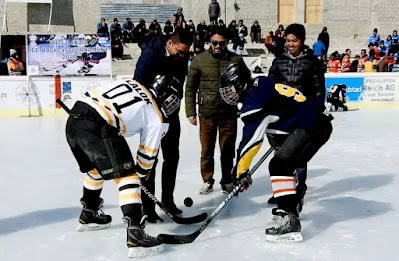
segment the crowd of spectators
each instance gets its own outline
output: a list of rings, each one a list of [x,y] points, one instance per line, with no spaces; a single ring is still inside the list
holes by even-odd
[[[345,53],[341,55],[336,51],[330,55],[327,65],[327,72],[335,73],[340,72],[394,72],[398,71],[399,63],[398,55],[399,51],[399,45],[398,41],[399,37],[397,30],[393,30],[393,33],[387,36],[386,39],[382,39],[376,27],[368,40],[368,50],[362,48],[360,55],[351,56],[352,53],[350,49],[346,49]],[[315,43],[314,47],[316,55],[317,43]]]

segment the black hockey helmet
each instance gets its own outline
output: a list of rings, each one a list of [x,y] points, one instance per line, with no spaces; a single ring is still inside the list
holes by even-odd
[[[182,91],[183,87],[181,83],[174,77],[162,75],[157,75],[152,85],[151,86],[150,90],[154,97],[157,101],[164,116],[167,117],[174,113],[180,106],[180,104],[182,97]]]
[[[226,69],[225,69],[220,78],[220,86],[219,90],[222,98],[227,104],[234,105],[238,104],[240,99],[240,95],[244,95],[248,84],[251,80],[251,72],[247,67],[244,62],[231,63]]]

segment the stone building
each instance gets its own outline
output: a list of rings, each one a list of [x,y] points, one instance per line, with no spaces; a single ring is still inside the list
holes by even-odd
[[[292,22],[304,23],[307,29],[308,39],[307,44],[312,44],[323,26],[327,26],[331,39],[331,49],[336,49],[341,52],[346,48],[357,50],[366,46],[368,37],[374,28],[379,28],[382,39],[391,34],[393,29],[399,29],[399,20],[395,19],[399,5],[399,0],[218,0],[222,10],[221,17],[227,24],[233,19],[243,19],[245,24],[250,27],[255,19],[262,25],[263,34],[271,30],[275,30],[280,23],[286,25]],[[51,22],[50,33],[72,32],[83,33],[96,32],[96,25],[102,16],[102,5],[107,4],[126,3],[135,5],[146,4],[149,11],[153,9],[147,6],[172,5],[172,8],[181,6],[186,19],[192,19],[196,25],[202,18],[208,20],[207,10],[210,0],[53,0],[53,12]],[[7,26],[5,34],[46,33],[49,14],[50,5],[46,4],[18,3],[7,3]],[[137,9],[132,14],[120,14],[122,18],[129,15],[134,21],[138,21],[142,10]],[[3,13],[5,0],[0,0],[0,21],[3,21]],[[165,21],[159,21],[162,25]],[[109,26],[112,21],[108,21]]]

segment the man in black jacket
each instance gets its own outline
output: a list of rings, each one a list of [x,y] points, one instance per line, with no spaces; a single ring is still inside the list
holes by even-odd
[[[269,71],[269,77],[274,77],[277,82],[282,83],[297,89],[307,97],[315,98],[324,104],[326,90],[324,73],[320,61],[313,54],[313,50],[304,44],[306,36],[305,27],[300,24],[290,24],[285,31],[286,37],[286,45],[287,51],[282,55],[275,58]],[[297,188],[297,194],[301,196],[300,213],[303,202],[303,198],[307,188],[305,183],[307,176],[307,167],[306,164],[302,166],[297,166],[297,172],[299,180]],[[268,137],[270,144],[274,144],[275,149],[279,148],[286,138],[286,135],[278,134],[268,134]],[[269,203],[275,203],[273,196],[269,201]]]
[[[159,37],[151,40],[142,51],[137,63],[134,78],[136,80],[146,87],[150,86],[156,76],[160,74],[174,77],[183,84],[188,71],[188,65],[189,49],[192,43],[193,38],[189,32],[185,30],[178,30],[167,38]],[[179,158],[179,141],[181,128],[178,113],[178,109],[173,115],[168,118],[169,126],[169,130],[160,143],[163,154],[162,183],[162,201],[167,209],[174,214],[182,214],[181,210],[177,208],[174,202],[173,193],[175,186],[176,175]],[[144,214],[149,216],[147,221],[151,223],[163,222],[163,220],[159,217],[155,211],[155,203],[143,192],[142,197]],[[153,195],[155,188],[155,166],[144,184]],[[180,89],[181,95],[183,97],[183,89]]]

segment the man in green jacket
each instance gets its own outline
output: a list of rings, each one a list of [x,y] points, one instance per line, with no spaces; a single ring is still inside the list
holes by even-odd
[[[202,52],[195,57],[189,69],[187,80],[185,96],[186,110],[186,114],[191,124],[197,126],[197,114],[199,118],[200,130],[200,140],[202,148],[201,155],[201,174],[204,181],[199,194],[207,194],[213,191],[214,157],[214,153],[217,133],[219,130],[219,143],[221,154],[221,158],[222,178],[220,182],[223,193],[230,193],[233,188],[231,175],[231,171],[235,154],[235,146],[237,131],[237,107],[227,104],[220,98],[219,89],[220,76],[230,63],[243,62],[242,58],[229,51],[227,47],[229,36],[229,32],[224,28],[215,28],[211,34],[211,48],[207,51]],[[199,105],[199,110],[198,115],[196,108],[197,102]]]

